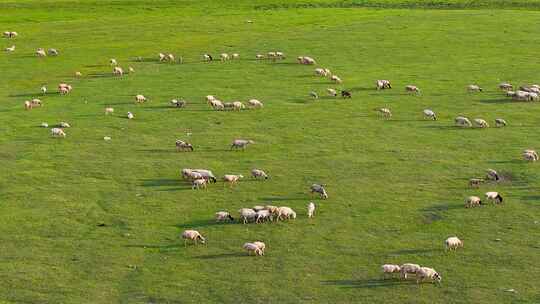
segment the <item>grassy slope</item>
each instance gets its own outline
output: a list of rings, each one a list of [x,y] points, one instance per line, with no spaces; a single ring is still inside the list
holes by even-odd
[[[536,132],[538,104],[508,103],[494,88],[499,81],[518,83],[538,82],[535,48],[539,43],[538,12],[491,10],[460,11],[335,9],[250,10],[246,7],[234,10],[223,2],[214,10],[203,10],[191,2],[174,8],[169,2],[121,4],[94,6],[75,2],[52,11],[40,8],[37,2],[23,2],[0,16],[1,30],[18,30],[17,53],[0,56],[2,79],[0,86],[0,140],[3,171],[0,175],[0,243],[1,299],[15,303],[191,303],[196,302],[299,303],[358,302],[373,303],[432,302],[445,303],[528,303],[540,301],[536,280],[538,268],[538,171],[536,166],[518,161],[522,148],[540,148]],[[300,210],[296,222],[259,225],[216,225],[211,222],[213,212],[223,209],[233,210],[270,201]],[[268,183],[245,181],[232,191],[216,184],[207,191],[194,192],[179,181],[178,172],[181,167],[208,167],[218,174],[247,172],[254,167],[264,168],[274,177]],[[323,99],[316,104],[305,97],[310,90],[322,91],[332,85],[311,76],[312,68],[292,64],[294,55],[309,54],[341,76],[355,97],[350,101]],[[436,267],[444,276],[442,288],[380,281],[379,264],[413,262]],[[227,100],[257,97],[266,103],[265,110],[228,113],[209,111],[201,97],[211,93]],[[21,105],[26,98],[36,95],[41,83],[53,88],[60,81],[72,82],[76,90],[69,96],[46,95],[44,108],[26,112]],[[506,129],[460,130],[451,127],[453,118],[459,114],[490,119],[505,117],[511,125]],[[462,207],[464,197],[493,189],[503,192],[509,201],[505,206],[467,210]],[[314,181],[327,183],[331,198],[321,203],[315,221],[305,219],[306,189]],[[465,187],[468,177],[480,175],[489,166],[511,175],[511,182],[474,191]],[[266,258],[256,259],[238,255],[241,243],[260,237],[270,246]],[[185,56],[185,65],[127,62],[133,56],[154,57],[161,50]],[[185,228],[196,228],[209,237],[208,247],[183,247],[177,236]],[[53,140],[37,125],[44,120],[51,124],[65,119],[73,125],[65,140]],[[137,73],[119,80],[108,76],[107,59],[113,57],[136,68]],[[226,64],[199,62],[200,53],[239,52],[244,59]],[[255,53],[283,49],[292,58],[275,64],[251,61]],[[456,254],[444,254],[441,241],[455,233],[466,241],[466,249]],[[191,130],[196,153],[174,153],[172,142]],[[224,151],[235,136],[255,139],[258,143],[242,154]],[[60,48],[62,57],[38,59],[31,56],[35,47]],[[377,78],[393,79],[396,90],[384,92],[368,90]],[[387,105],[395,112],[393,121],[379,121],[372,109]],[[191,101],[186,110],[166,108],[167,101],[178,95]],[[421,121],[420,111],[428,106],[441,114],[438,122]],[[400,88],[412,82],[425,89],[422,96],[406,96]],[[473,81],[485,86],[487,93],[468,95],[463,87]],[[135,106],[131,98],[139,92],[151,97],[149,104]],[[116,117],[104,117],[104,106],[115,106]],[[88,76],[78,81],[70,77],[76,69]],[[136,114],[134,122],[120,117],[129,110]],[[107,134],[114,138],[110,143],[100,139]],[[519,290],[517,294],[503,292],[510,287]]]

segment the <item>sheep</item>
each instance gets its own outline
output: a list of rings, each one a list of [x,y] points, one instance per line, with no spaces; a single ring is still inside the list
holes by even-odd
[[[35,98],[30,101],[30,102],[32,105],[32,107],[38,107],[42,106],[42,101],[39,99]]]
[[[469,186],[472,188],[477,188],[481,185],[479,184],[485,183],[485,181],[484,179],[476,178],[471,178],[469,181]]]
[[[59,128],[52,128],[51,130],[51,134],[53,137],[57,137],[61,136],[62,137],[66,137],[66,134],[63,129]]]
[[[75,73],[75,77],[79,78],[83,76],[81,72],[80,71],[76,71]]]
[[[332,75],[330,79],[332,81],[336,83],[340,84],[342,83],[342,79],[338,76],[336,75]]]
[[[327,88],[327,91],[328,95],[336,97],[337,96],[337,92],[336,90],[331,88]]]
[[[114,108],[110,107],[106,107],[108,108],[105,108],[105,115],[113,114],[114,112]]]
[[[248,106],[252,108],[262,108],[264,107],[263,103],[256,99],[250,99],[248,102]]]
[[[503,83],[499,84],[499,86],[500,89],[505,91],[509,91],[513,89],[513,86],[509,83]]]
[[[18,33],[17,32],[13,32],[7,31],[3,33],[3,36],[6,38],[14,38],[18,36]]]
[[[167,56],[165,54],[161,53],[159,53],[158,56],[159,56],[159,60],[160,62],[165,61],[167,60]]]
[[[46,57],[47,55],[44,49],[40,48],[38,50],[37,48],[36,55],[39,57]]]
[[[64,83],[60,83],[58,86],[58,88],[61,94],[63,90],[68,93],[63,93],[65,94],[69,93],[72,89],[72,86],[68,84]]]
[[[481,119],[477,118],[473,120],[476,127],[481,128],[488,128],[489,126],[489,124],[483,119]]]
[[[482,92],[482,88],[479,86],[475,84],[472,84],[467,86],[467,90],[470,92]]]
[[[252,168],[251,173],[252,178],[256,179],[261,178],[268,179],[269,177],[263,170],[257,169],[253,169]]]
[[[121,67],[115,66],[113,70],[113,74],[117,76],[122,76],[124,73],[123,69]]]
[[[310,193],[312,194],[314,193],[318,193],[322,199],[327,199],[328,197],[328,195],[323,185],[317,184],[312,184],[310,188]]]
[[[181,108],[185,107],[186,103],[186,101],[182,99],[176,100],[178,99],[173,99],[170,101],[171,105],[176,107]]]
[[[183,151],[187,150],[192,151],[194,150],[192,144],[187,142],[185,142],[181,140],[176,140],[175,144],[176,146],[177,151]]]
[[[538,95],[534,93],[522,91],[517,91],[512,95],[512,99],[518,101],[533,101],[536,97],[537,99]]]
[[[44,128],[48,128],[49,127],[48,123],[44,122],[43,122],[39,125]]]
[[[12,47],[6,47],[5,50],[7,52],[14,52],[16,47],[15,46],[15,45],[10,46]]]
[[[398,265],[389,264],[385,264],[381,266],[381,269],[385,278],[389,276],[393,276],[391,275],[395,273],[400,273],[401,269],[402,268]]]
[[[328,76],[328,75],[325,69],[321,68],[316,68],[315,71],[315,75],[319,76],[323,76],[324,77]]]
[[[377,110],[380,116],[381,114],[381,117],[386,119],[390,119],[392,116],[391,110],[387,108],[381,108]]]
[[[231,59],[237,59],[241,56],[237,53],[234,53],[231,55]]]
[[[310,97],[311,97],[315,99],[318,99],[319,98],[318,94],[314,91],[312,91],[309,93]]]
[[[523,152],[524,159],[532,161],[536,161],[540,158],[535,150],[528,149]]]
[[[59,54],[58,50],[57,50],[53,48],[49,48],[48,51],[48,55],[53,56],[58,56]]]
[[[226,53],[222,53],[221,55],[220,53],[220,59],[222,62],[230,60],[230,56]]]
[[[253,242],[254,246],[255,245],[261,250],[262,254],[263,255],[264,255],[266,246],[264,242],[258,241]]]
[[[269,210],[265,209],[261,209],[263,210],[254,211],[256,212],[256,223],[259,223],[267,219],[270,219],[272,222],[272,214]]]
[[[197,172],[190,172],[188,175],[188,180],[195,181],[193,180],[204,179],[204,177],[201,173]]]
[[[233,108],[236,111],[242,111],[240,110],[245,109],[245,105],[242,102],[238,101],[234,101],[236,102],[232,102]]]
[[[286,56],[285,55],[283,52],[277,51],[276,53],[276,57],[279,59],[285,59]]]
[[[203,177],[205,179],[213,183],[215,183],[218,181],[212,172],[212,171],[204,169],[193,169],[190,171],[200,173]]]
[[[376,89],[378,90],[387,89],[392,89],[390,81],[386,80],[377,80],[376,83]]]
[[[207,185],[208,181],[206,179],[202,178],[200,179],[196,179],[192,181],[192,189],[198,189],[202,188],[207,189]]]
[[[267,58],[274,60],[275,60],[277,56],[276,52],[268,52],[267,54]]]
[[[110,61],[109,61],[111,66],[116,66],[118,64],[116,59],[112,58],[111,57]]]
[[[213,101],[217,99],[212,95],[208,95],[205,97],[208,104],[211,104],[212,100]]]
[[[239,180],[243,178],[243,175],[224,175],[223,179],[224,183],[229,183],[230,187],[232,188]]]
[[[293,218],[291,219],[296,219],[296,213],[292,208],[288,207],[278,207],[277,211],[277,215],[276,220],[278,221],[281,219],[288,219]]]
[[[174,62],[175,60],[175,58],[173,54],[167,54],[166,59],[166,60],[170,62]]]
[[[341,94],[342,98],[352,98],[352,94],[349,91],[343,90],[342,89]]]
[[[194,230],[185,230],[182,234],[181,236],[184,240],[184,245],[187,246],[187,241],[189,240],[193,241],[196,246],[199,240],[202,244],[206,244],[206,240],[198,231]]]
[[[472,123],[471,122],[468,118],[460,116],[459,116],[455,118],[454,121],[456,125],[456,126],[461,127],[472,127]]]
[[[437,118],[435,112],[429,109],[425,109],[423,110],[424,118],[427,119],[437,120]]]
[[[127,112],[127,118],[130,120],[134,118],[134,117],[133,113],[129,112]]]
[[[400,277],[403,279],[407,279],[407,275],[410,274],[416,274],[420,268],[420,265],[416,264],[408,263],[406,263],[400,266]]]
[[[452,237],[450,237],[445,240],[445,244],[446,250],[455,250],[460,247],[463,247],[463,243],[458,237],[454,236]]]
[[[528,100],[531,101],[540,101],[540,97],[539,93],[533,92],[529,92],[528,95]]]
[[[268,209],[264,206],[257,205],[252,208],[255,212],[257,212],[261,210],[266,210]]]
[[[59,90],[59,92],[61,95],[65,95],[69,93],[69,89],[66,87],[61,87]]]
[[[60,122],[59,125],[61,128],[69,128],[71,127],[69,123],[65,122]]]
[[[315,208],[316,208],[314,203],[313,202],[309,202],[307,208],[307,210],[308,218],[312,218],[314,216]]]
[[[313,58],[305,56],[301,56],[297,58],[298,63],[308,65],[312,65],[316,64],[316,62]]]
[[[130,73],[134,73],[135,71],[133,67],[131,66],[128,67],[128,72]]]
[[[230,221],[234,221],[234,219],[228,212],[224,211],[220,211],[216,213],[215,214],[216,222],[222,222],[230,220]]]
[[[499,127],[504,127],[508,124],[507,123],[504,119],[500,118],[496,118],[498,119],[495,119],[495,123],[496,127],[501,128]]]
[[[139,94],[135,96],[135,99],[136,103],[143,103],[147,101],[147,98],[143,95]]]
[[[45,95],[47,93],[47,89],[46,86],[42,86],[40,89],[43,95]]]
[[[209,54],[203,54],[203,61],[212,61],[213,59],[213,57]]]
[[[238,211],[242,220],[244,224],[248,223],[251,220],[256,220],[257,216],[257,214],[253,209],[247,208],[243,208]]]
[[[493,192],[493,191],[491,192],[486,192],[485,195],[487,200],[490,201],[495,202],[493,203],[499,204],[503,203],[503,199],[501,195],[497,192]]]
[[[234,149],[240,149],[245,150],[246,147],[250,144],[256,143],[252,140],[240,139],[235,139],[232,143],[232,144],[230,148],[231,150]]]
[[[262,256],[263,254],[260,248],[256,245],[252,243],[246,243],[243,245],[243,249],[247,251],[250,256],[252,252],[255,253],[256,256]]]
[[[188,179],[191,173],[194,172],[192,169],[184,168],[181,171],[181,175],[183,179]]]
[[[25,101],[24,104],[26,110],[31,110],[33,107],[31,102],[29,101]]]
[[[258,60],[261,60],[265,58],[264,55],[260,54],[258,54],[254,57]]]
[[[481,199],[479,197],[475,196],[469,196],[466,200],[465,207],[468,208],[474,207],[482,205]]]
[[[439,273],[437,273],[434,269],[426,267],[421,267],[416,273],[417,278],[416,281],[417,285],[427,279],[431,280],[435,283],[440,283],[442,279],[442,278]]]
[[[499,181],[501,178],[497,172],[498,171],[496,171],[492,169],[487,169],[486,172],[486,178],[489,180]]]
[[[420,93],[420,89],[417,87],[413,85],[407,85],[405,88],[406,91],[411,92]]]
[[[211,100],[210,103],[211,107],[215,110],[224,110],[225,108],[224,104],[219,100],[215,99],[213,100]]]
[[[109,136],[105,136],[103,139],[106,141],[110,141],[112,138]]]

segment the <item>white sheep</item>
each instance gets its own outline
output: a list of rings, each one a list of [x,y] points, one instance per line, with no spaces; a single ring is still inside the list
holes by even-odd
[[[80,71],[76,71],[75,73],[75,77],[79,78],[83,76],[81,72]]]
[[[182,99],[176,100],[178,99],[172,99],[170,102],[171,105],[176,107],[181,108],[185,107],[186,103],[186,101]]]
[[[336,97],[337,96],[337,92],[336,90],[331,88],[327,88],[327,91],[328,95]]]
[[[248,101],[248,105],[252,108],[263,108],[263,103],[256,99],[251,99]]]
[[[223,179],[224,183],[229,183],[229,186],[232,188],[239,180],[243,178],[243,175],[224,175]]]
[[[310,188],[310,192],[311,194],[316,193],[323,199],[327,199],[328,197],[328,195],[323,185],[317,184],[312,184]]]
[[[496,127],[503,127],[507,126],[507,122],[503,119],[501,118],[497,118],[496,120],[495,118],[495,123]]]
[[[198,189],[202,188],[207,189],[207,185],[208,181],[206,179],[202,178],[198,179],[196,179],[192,181],[192,189]]]
[[[523,158],[528,161],[538,161],[539,159],[539,157],[536,151],[534,150],[528,149],[523,152]]]
[[[252,177],[256,179],[261,178],[267,179],[269,178],[267,174],[262,170],[258,169],[253,169],[251,172]]]
[[[42,94],[46,94],[47,90],[46,86],[42,86],[40,89],[42,93]]]
[[[134,118],[134,114],[130,112],[127,112],[127,118],[130,119],[130,120]]]
[[[487,169],[486,172],[487,172],[486,175],[487,179],[491,180],[498,181],[501,179],[497,171],[496,171],[492,169]]]
[[[213,59],[211,55],[209,54],[203,54],[203,61],[212,61]]]
[[[123,69],[121,67],[115,66],[113,69],[113,74],[117,76],[122,76],[124,73]]]
[[[416,264],[408,263],[406,263],[400,266],[401,279],[407,279],[407,276],[410,274],[416,274],[420,268],[420,265]]]
[[[489,126],[489,124],[483,119],[477,118],[473,120],[476,127],[481,128],[488,128]]]
[[[255,221],[257,217],[257,213],[253,209],[247,208],[243,208],[239,210],[240,217],[243,221],[244,224],[248,223],[251,220]]]
[[[65,122],[60,122],[59,125],[61,128],[69,128],[71,127],[69,123]]]
[[[458,237],[454,236],[452,237],[450,237],[445,240],[445,246],[447,250],[455,250],[460,247],[463,247],[463,243]]]
[[[379,116],[380,114],[382,118],[389,119],[392,117],[392,113],[390,109],[388,108],[381,108],[378,110]]]
[[[230,56],[226,53],[222,53],[221,55],[220,53],[220,59],[222,62],[230,60]]]
[[[391,89],[391,84],[389,80],[377,80],[376,83],[376,89],[378,90],[387,89]]]
[[[316,68],[315,70],[315,74],[318,76],[322,76],[324,77],[328,76],[328,75],[325,70],[326,69],[320,68]]]
[[[234,53],[231,55],[231,59],[237,59],[241,56],[237,53]]]
[[[254,57],[258,60],[261,60],[265,58],[264,55],[260,54],[258,54]]]
[[[216,222],[221,222],[231,220],[229,221],[234,221],[234,219],[229,213],[229,212],[224,211],[220,211],[215,213]]]
[[[215,183],[218,181],[212,172],[212,171],[204,169],[191,169],[192,172],[196,172],[201,174],[205,180],[210,181],[213,183]]]
[[[483,89],[479,86],[475,84],[472,84],[467,86],[467,90],[470,92],[482,92]]]
[[[440,283],[442,279],[442,278],[439,273],[437,273],[434,269],[426,267],[419,267],[421,268],[417,270],[416,275],[417,278],[416,281],[418,285],[420,283],[427,279],[431,280],[435,283]]]
[[[342,83],[342,79],[338,76],[336,75],[332,75],[330,79],[332,81],[336,83],[340,84]]]
[[[138,103],[143,103],[147,101],[147,98],[143,95],[139,94],[135,96],[135,101]]]
[[[33,107],[32,103],[29,101],[25,101],[24,104],[25,109],[27,110],[31,110]]]
[[[503,202],[503,198],[502,197],[498,192],[493,192],[493,191],[491,192],[486,192],[485,195],[487,200],[490,201],[495,202],[493,203],[499,204]]]
[[[424,118],[428,119],[437,120],[437,118],[435,112],[429,109],[425,109],[424,111],[423,109]]]
[[[412,85],[407,85],[405,88],[406,91],[411,92],[420,93],[420,89],[416,86]]]
[[[471,122],[468,118],[460,116],[459,116],[455,118],[454,121],[456,125],[456,126],[463,127],[472,127],[472,123]]]
[[[118,64],[116,59],[112,58],[111,57],[110,61],[109,61],[111,66],[116,66]]]
[[[240,139],[235,139],[232,143],[230,150],[231,149],[241,149],[243,150],[250,144],[256,143],[252,140]]]
[[[245,105],[242,102],[238,101],[234,101],[236,102],[232,102],[233,109],[237,111],[239,111],[243,109],[245,109]]]
[[[288,207],[278,207],[277,212],[277,218],[275,218],[279,221],[281,219],[296,219],[296,213],[292,208]]]
[[[42,122],[40,126],[44,128],[48,128],[49,127],[48,123],[44,122]]]
[[[470,208],[482,205],[481,199],[479,197],[475,196],[469,196],[466,200],[465,206],[466,208]]]
[[[165,54],[161,53],[158,54],[160,63],[161,61],[165,61],[167,60],[167,56]]]
[[[53,56],[58,56],[59,54],[58,50],[57,50],[53,48],[49,48],[48,51],[48,55]]]
[[[16,47],[17,46],[13,45],[10,47],[6,47],[5,50],[7,52],[14,52]]]
[[[309,93],[310,97],[311,97],[315,99],[318,99],[319,98],[318,94],[314,91],[312,91]]]
[[[513,85],[512,85],[509,83],[502,83],[498,85],[501,90],[508,91],[509,91],[513,89]]]
[[[188,239],[189,240],[192,241],[197,245],[198,241],[199,241],[203,244],[205,244],[206,240],[198,231],[194,230],[185,230],[182,234],[182,236],[181,236],[184,240],[184,244],[186,247]]]
[[[307,210],[308,218],[312,218],[314,216],[315,208],[316,208],[314,203],[313,202],[309,202],[308,207],[307,205]]]
[[[113,114],[114,112],[114,108],[110,107],[106,107],[105,110],[105,115]]]
[[[62,137],[66,137],[66,134],[63,129],[59,128],[52,128],[51,130],[51,134],[53,137],[57,137],[61,136]]]
[[[264,255],[266,246],[264,242],[260,241],[256,241],[252,243],[255,245],[261,250],[262,254],[263,255]]]
[[[265,209],[261,209],[263,210],[256,210],[256,223],[259,223],[263,221],[268,219],[272,220],[272,214],[269,210]]]
[[[36,51],[36,55],[39,57],[46,57],[47,55],[44,49],[40,48]]]
[[[256,244],[250,243],[246,243],[243,245],[243,249],[247,251],[249,256],[251,253],[255,253],[256,256],[262,256],[263,254],[261,250]]]
[[[381,269],[385,278],[389,276],[393,276],[391,275],[395,273],[400,273],[401,269],[402,268],[398,265],[390,264],[385,264],[381,266]]]
[[[178,139],[177,141],[176,139],[175,145],[178,152],[187,150],[192,151],[194,150],[192,144]]]

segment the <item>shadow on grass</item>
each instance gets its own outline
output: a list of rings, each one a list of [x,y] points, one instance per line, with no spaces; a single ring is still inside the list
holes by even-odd
[[[12,94],[7,97],[16,98],[24,97],[31,98],[38,98],[38,99],[44,96],[58,95],[58,92],[48,92],[44,94],[41,92],[37,92],[33,93],[28,93]]]
[[[201,259],[218,259],[231,258],[235,258],[250,257],[247,253],[243,253],[239,252],[237,253],[228,253],[218,254],[199,256],[198,256],[194,258]]]
[[[205,227],[209,227],[219,225],[236,224],[240,224],[237,222],[217,222],[213,219],[209,219],[207,220],[203,220],[193,221],[188,223],[184,223],[173,225],[176,227],[180,229],[188,229]]]
[[[84,65],[85,68],[92,68],[105,67],[109,67],[109,65],[101,64],[95,64],[91,65]]]
[[[497,164],[520,164],[525,162],[524,160],[516,159],[512,159],[510,160],[500,160],[488,161],[488,163]]]
[[[115,75],[111,73],[92,73],[87,75],[88,78],[111,78],[115,77]],[[118,77],[119,79],[121,78],[119,77]]]
[[[515,101],[510,98],[499,98],[497,99],[480,100],[479,102],[481,103],[494,104],[498,104],[515,103],[520,101]]]
[[[527,196],[522,196],[521,198],[522,200],[531,201],[539,201],[540,203],[540,195],[531,195]]]
[[[304,195],[292,196],[285,197],[279,196],[259,197],[258,200],[267,202],[280,201],[287,201],[302,200],[315,199],[315,196],[311,197],[309,195],[305,194]]]
[[[421,254],[432,253],[441,251],[440,249],[436,249],[432,248],[433,249],[409,249],[399,250],[387,253],[390,255],[417,255]]]
[[[183,182],[179,179],[142,179],[142,186],[147,187],[154,187],[173,186],[182,186]]]
[[[125,245],[125,247],[130,248],[134,248],[153,249],[165,250],[178,249],[179,249],[185,246],[184,245],[182,242],[182,244],[177,243],[175,244],[158,245],[152,244],[138,245],[140,244],[134,245]]]
[[[133,58],[127,61],[130,62],[155,62],[159,63],[160,62],[158,58],[143,57],[139,58]]]
[[[436,212],[449,211],[459,209],[463,209],[465,205],[461,204],[457,204],[453,203],[454,204],[448,203],[438,203],[436,204],[422,209],[419,211],[428,212]]]
[[[332,285],[339,286],[347,288],[368,288],[389,287],[397,285],[410,284],[413,281],[405,281],[397,279],[387,279],[381,278],[379,279],[353,280],[335,280],[321,281],[321,285]]]

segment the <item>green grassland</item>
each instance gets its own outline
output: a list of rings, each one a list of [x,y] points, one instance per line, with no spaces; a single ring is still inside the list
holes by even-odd
[[[523,148],[540,149],[538,103],[511,102],[496,87],[501,81],[523,84],[539,82],[540,1],[285,1],[1,1],[0,6],[0,31],[18,31],[16,40],[0,39],[0,48],[16,44],[15,53],[0,53],[0,303],[540,303],[539,165],[520,160]],[[270,203],[295,208],[299,216],[295,221],[259,224],[214,224],[214,212]],[[178,176],[181,168],[208,168],[218,175],[239,173],[247,176],[252,168],[262,168],[272,176],[269,181],[242,180],[234,190],[215,183],[206,191],[195,191]],[[444,276],[441,286],[381,279],[380,264],[408,262],[434,267]],[[325,97],[324,90],[335,85],[313,75],[313,66],[297,65],[294,59],[301,54],[311,56],[345,80],[341,86],[354,94],[352,100]],[[257,98],[265,103],[264,109],[235,112],[211,111],[203,98],[210,93],[225,101]],[[500,116],[509,122],[508,128],[458,129],[452,125],[457,114],[492,121]],[[498,190],[505,198],[505,205],[464,209],[464,198]],[[318,182],[327,185],[329,200],[315,199],[318,209],[315,219],[306,219],[309,185]],[[482,176],[488,167],[503,173],[505,182],[469,189],[467,179]],[[190,227],[208,237],[208,245],[184,247],[179,234]],[[244,241],[265,240],[268,253],[263,257],[249,257],[240,249]],[[62,120],[71,123],[65,139],[51,138],[48,129],[38,127],[42,121],[54,125]],[[238,53],[240,61],[203,63],[200,54]],[[132,65],[136,72],[121,78],[112,77],[108,58],[116,58],[124,69]],[[465,249],[450,253],[444,252],[443,240],[455,234],[465,241]],[[279,49],[289,55],[285,61],[255,61],[255,54]],[[256,140],[244,153],[227,150],[234,137]],[[184,64],[157,63],[157,52],[168,52],[184,57]],[[176,153],[174,140],[187,139],[196,146],[193,153]],[[38,58],[32,55],[38,47],[59,49],[61,56]],[[43,99],[44,107],[25,111],[22,103],[33,96]],[[394,90],[374,91],[375,79],[391,79]],[[72,83],[74,91],[65,97],[54,93],[59,82]],[[379,120],[374,108],[390,107],[394,115],[390,121]],[[189,102],[185,109],[171,108],[167,101],[181,96]],[[421,111],[428,107],[438,113],[439,121],[424,121]],[[405,94],[403,87],[414,83],[423,90],[420,96]],[[481,84],[485,92],[470,95],[464,88],[471,83]],[[137,106],[132,96],[143,93],[151,101]],[[313,90],[324,96],[315,102],[307,94]],[[46,83],[51,93],[41,97],[39,87]],[[107,105],[116,108],[113,116],[103,115]],[[135,114],[134,121],[124,118],[128,110]],[[74,79],[74,71],[82,71],[84,78]],[[149,60],[134,61],[137,55]]]

